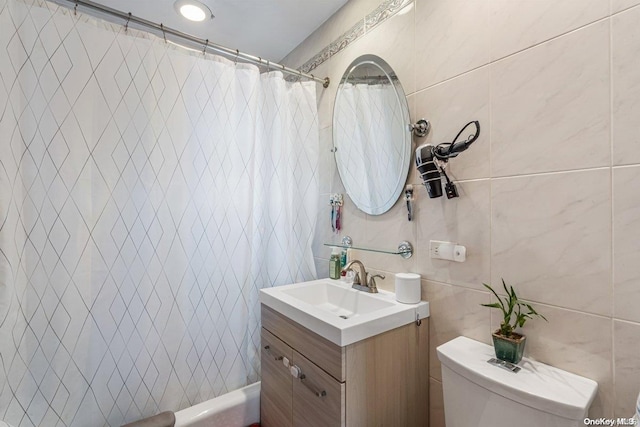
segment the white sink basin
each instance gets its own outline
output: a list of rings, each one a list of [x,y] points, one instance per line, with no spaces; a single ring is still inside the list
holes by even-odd
[[[376,295],[353,289],[347,284],[338,280],[322,279],[313,281],[265,289],[260,290],[260,301],[264,304],[323,337],[340,346],[345,346],[415,321],[429,316],[429,302],[421,302],[417,304],[405,304],[395,301],[395,294],[381,290]]]

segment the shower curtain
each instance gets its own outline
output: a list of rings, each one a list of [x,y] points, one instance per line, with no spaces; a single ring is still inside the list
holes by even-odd
[[[42,1],[0,0],[0,275],[0,420],[15,426],[85,426],[118,425],[165,410],[178,410],[258,380],[260,327],[258,289],[315,278],[311,244],[316,219],[318,138],[315,83],[287,84],[279,73],[260,74],[258,68],[178,48],[154,36],[97,20]]]

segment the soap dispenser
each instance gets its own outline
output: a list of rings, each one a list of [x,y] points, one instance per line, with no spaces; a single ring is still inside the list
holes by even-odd
[[[341,266],[341,255],[340,248],[336,247],[333,247],[329,263],[329,269],[330,267],[329,276],[332,279],[337,280],[340,278]]]

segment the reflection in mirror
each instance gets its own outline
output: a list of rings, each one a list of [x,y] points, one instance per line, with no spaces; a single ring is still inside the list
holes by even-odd
[[[397,77],[389,65],[380,58],[373,55],[365,55],[355,60],[347,69],[339,85],[334,108],[333,126],[334,140],[334,149],[338,170],[348,195],[359,209],[369,214],[376,215],[386,212],[394,205],[403,190],[408,171],[411,153],[411,134],[409,130],[409,113],[405,95]]]

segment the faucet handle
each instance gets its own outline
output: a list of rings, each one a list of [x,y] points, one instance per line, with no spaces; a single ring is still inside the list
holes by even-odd
[[[352,271],[350,272],[354,272],[353,285],[366,285],[367,281],[367,277],[366,279],[367,274],[361,262],[357,260],[354,260],[350,262],[342,269],[342,271],[347,272]],[[353,264],[358,264],[362,267],[361,271],[365,271],[364,272],[365,277],[361,279],[360,274],[360,272],[354,270],[352,267]]]
[[[369,275],[367,286],[371,289],[371,292],[377,292],[377,287],[375,279],[380,278],[384,280],[386,278],[385,275],[380,274],[376,274],[374,275]]]
[[[358,272],[354,270],[350,267],[347,267],[342,269],[342,271],[346,273],[347,272],[352,272],[354,273],[353,280],[352,284],[357,285],[361,285],[360,277],[359,272]]]
[[[362,285],[359,272],[355,271],[351,269],[348,270],[351,271],[355,273],[354,276],[352,284],[355,285]]]

